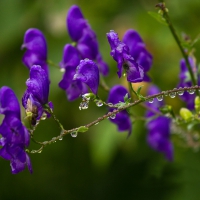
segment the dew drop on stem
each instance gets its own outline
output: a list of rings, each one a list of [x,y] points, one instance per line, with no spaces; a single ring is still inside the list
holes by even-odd
[[[77,137],[78,133],[75,131],[74,131],[70,133],[72,135],[70,136],[74,138]]]
[[[158,102],[159,101],[162,101],[163,99],[163,95],[161,95],[157,97]]]
[[[148,99],[148,101],[149,103],[153,103],[154,102],[154,98],[152,98]]]

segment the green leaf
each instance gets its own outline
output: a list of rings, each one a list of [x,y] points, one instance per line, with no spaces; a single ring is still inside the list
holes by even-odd
[[[77,132],[84,132],[88,131],[89,128],[85,126],[82,126],[78,128]]]
[[[149,16],[150,15],[154,18],[159,22],[164,25],[168,26],[167,22],[166,21],[161,15],[161,14],[154,12],[148,12]]]
[[[136,92],[139,97],[141,90],[143,86],[142,84],[141,86],[139,86]]]
[[[131,99],[130,97],[129,99],[128,92],[124,97],[124,102],[126,103],[130,103]]]

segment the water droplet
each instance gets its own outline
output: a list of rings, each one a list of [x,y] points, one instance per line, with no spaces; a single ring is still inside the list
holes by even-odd
[[[42,153],[42,150],[41,150],[39,151],[38,152],[38,153]]]
[[[169,95],[171,98],[175,98],[176,96],[176,92],[170,92]]]
[[[115,119],[116,115],[117,114],[113,114],[108,117],[111,119]]]
[[[163,99],[163,95],[161,95],[157,97],[158,102],[159,101],[162,101]]]
[[[73,138],[77,137],[78,133],[75,131],[70,133],[72,137],[75,137]]]
[[[65,68],[61,68],[60,71],[60,72],[64,73],[65,72]]]
[[[154,98],[150,98],[148,101],[149,103],[153,103],[154,102]]]
[[[113,107],[113,104],[111,103],[106,104],[110,107]]]
[[[184,94],[184,91],[177,91],[177,93],[180,97],[181,96]],[[180,87],[179,89],[181,89]]]
[[[79,110],[84,109],[88,109],[88,103],[90,102],[86,101],[83,101],[85,102],[81,102],[79,108]]]
[[[100,100],[101,101],[97,101],[96,104],[99,108],[100,107],[103,106],[103,102]]]
[[[195,90],[193,89],[189,89],[187,92],[190,94],[194,94],[195,92]]]
[[[53,137],[52,140],[52,142],[56,142],[56,137]]]
[[[45,114],[44,112],[41,117],[41,120],[46,120],[47,116],[46,112]]]
[[[164,92],[164,96],[168,96],[168,92],[164,91],[163,94]]]
[[[60,137],[59,139],[60,141],[63,140],[63,137]]]
[[[93,125],[98,125],[100,123],[98,122]]]
[[[43,145],[47,145],[48,143],[48,141],[44,141],[43,144]]]
[[[33,150],[29,153],[36,153],[36,150]]]

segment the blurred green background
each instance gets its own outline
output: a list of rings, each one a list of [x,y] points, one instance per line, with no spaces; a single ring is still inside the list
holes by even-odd
[[[149,148],[146,142],[146,131],[144,122],[140,121],[133,124],[133,132],[130,138],[126,140],[127,134],[117,132],[116,126],[108,121],[102,122],[85,133],[79,134],[77,138],[73,138],[69,135],[62,140],[46,147],[41,154],[30,154],[34,172],[31,176],[27,170],[16,175],[11,175],[9,161],[0,159],[1,194],[0,199],[51,199],[88,200],[113,199],[184,200],[198,200],[200,195],[200,153],[188,148],[184,148],[174,143],[175,155],[174,163],[166,162],[163,156]],[[110,74],[105,79],[110,87],[116,84],[125,84],[125,79],[118,79],[116,73],[117,69],[115,61],[110,57],[110,49],[105,34],[111,30],[115,30],[121,39],[126,30],[132,28],[138,31],[147,45],[148,50],[152,53],[154,60],[153,66],[149,74],[154,82],[163,90],[172,89],[178,84],[179,62],[182,56],[176,44],[167,27],[159,23],[146,13],[150,11],[155,11],[156,0],[84,0],[5,0],[0,0],[0,86],[7,85],[15,91],[20,101],[26,88],[25,82],[29,75],[28,69],[22,64],[21,59],[24,53],[20,49],[25,31],[29,28],[34,27],[39,29],[45,34],[48,45],[48,58],[56,63],[60,62],[62,58],[62,50],[65,44],[71,42],[66,30],[65,18],[69,7],[74,4],[79,5],[98,37],[100,49],[104,59],[110,65]],[[106,113],[106,108],[98,108],[92,102],[88,110],[79,111],[80,98],[73,102],[68,102],[65,93],[57,86],[63,75],[56,68],[50,67],[51,86],[49,100],[53,101],[55,114],[67,129],[86,124]],[[194,38],[199,34],[200,30],[200,0],[175,0],[166,2],[170,16],[179,35],[185,33]],[[59,134],[59,129],[53,119],[48,119],[40,124],[35,134],[35,138],[40,141],[48,140]],[[165,100],[174,107],[176,113],[183,104],[178,98],[172,99]],[[195,54],[198,62],[200,57],[200,43],[195,44],[196,50]],[[105,101],[108,94],[99,88],[99,94]],[[139,115],[144,115],[144,109],[139,108],[134,111]],[[39,147],[31,143],[30,149],[36,149]],[[22,107],[22,116],[26,116]]]

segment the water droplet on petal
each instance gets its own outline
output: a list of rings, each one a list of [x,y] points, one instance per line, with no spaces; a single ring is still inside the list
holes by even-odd
[[[161,95],[157,97],[158,102],[159,101],[162,101],[163,99],[163,95]]]
[[[190,94],[194,94],[195,92],[195,90],[193,89],[189,89],[188,92]]]
[[[100,100],[101,101],[97,101],[96,104],[99,108],[100,107],[103,106],[103,102]]]
[[[111,119],[115,119],[116,115],[117,114],[113,114],[108,117]]]
[[[148,101],[149,103],[153,103],[154,102],[154,98],[150,98]]]
[[[75,131],[70,133],[72,137],[75,137],[73,138],[77,137],[78,133]]]

